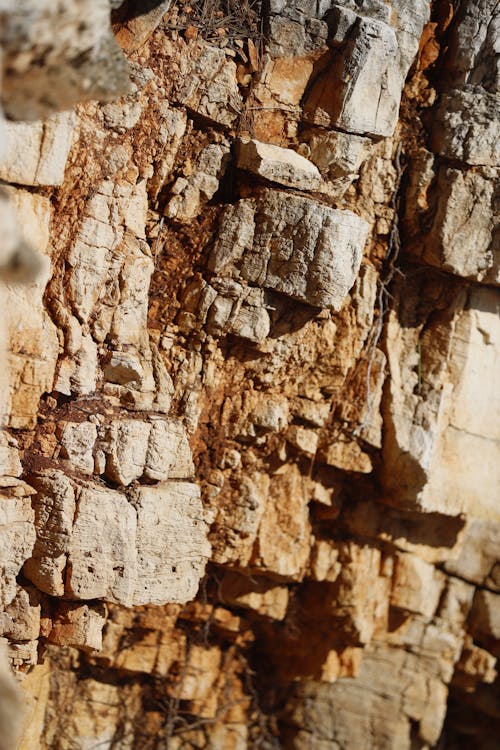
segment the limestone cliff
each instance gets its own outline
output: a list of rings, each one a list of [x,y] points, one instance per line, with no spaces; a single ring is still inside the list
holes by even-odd
[[[0,748],[26,750],[288,749],[339,750],[494,749],[500,729],[500,696],[496,660],[500,653],[500,393],[497,379],[499,352],[499,12],[497,0],[193,0],[36,0],[1,1],[2,109],[0,162],[1,274],[0,473],[0,628],[21,693],[5,671],[0,682]]]

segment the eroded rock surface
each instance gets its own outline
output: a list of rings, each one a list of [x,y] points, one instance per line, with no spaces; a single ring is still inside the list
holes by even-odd
[[[495,1],[301,0],[243,4],[90,0],[59,3],[25,1],[1,4],[2,100],[7,119],[1,121],[0,366],[0,634],[19,679],[25,708],[19,750],[88,750],[97,746],[139,750],[282,748],[369,750],[491,749],[500,728],[497,694],[500,647],[500,580],[498,328],[498,9]],[[7,679],[0,688],[0,744],[16,733],[19,699]]]

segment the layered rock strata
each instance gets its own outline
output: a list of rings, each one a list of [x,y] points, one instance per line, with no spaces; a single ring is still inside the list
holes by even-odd
[[[248,3],[83,0],[63,3],[0,3],[3,108],[0,210],[1,330],[0,528],[2,567],[0,629],[20,684],[26,711],[15,727],[9,717],[20,698],[7,675],[0,685],[1,738],[20,735],[19,750],[113,747],[147,750],[269,748],[366,750],[493,747],[499,728],[497,659],[500,653],[499,390],[494,376],[499,357],[498,278],[498,10],[495,2],[341,0]]]

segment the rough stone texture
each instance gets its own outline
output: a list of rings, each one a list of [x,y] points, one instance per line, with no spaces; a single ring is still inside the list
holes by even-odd
[[[420,345],[403,343],[406,336],[413,337],[415,333],[401,328],[395,337],[390,335],[389,365],[393,374],[391,381],[391,394],[387,405],[391,414],[387,422],[389,432],[385,444],[384,478],[397,504],[450,515],[468,513],[476,517],[498,519],[497,496],[498,406],[500,402],[496,382],[492,381],[488,391],[481,374],[496,368],[498,334],[498,302],[495,290],[475,288],[466,297],[460,290],[451,302],[454,315],[444,312],[430,327],[417,334]],[[474,482],[474,457],[481,455],[481,484]],[[411,424],[407,418],[400,420],[399,415],[411,411],[414,415]]]
[[[431,144],[435,152],[450,159],[456,159],[471,165],[497,166],[500,160],[500,94],[493,94],[486,91],[480,86],[467,86],[462,89],[452,91],[443,95],[436,113],[435,124],[432,131]]]
[[[209,551],[205,543],[205,522],[196,485],[186,482],[167,483],[133,490],[128,498],[122,492],[106,489],[87,481],[76,483],[60,471],[46,473],[37,479],[36,520],[37,538],[32,557],[26,562],[25,573],[43,592],[81,600],[101,599],[126,605],[189,600],[194,594]],[[151,537],[150,528],[156,528],[156,535]]]
[[[1,9],[3,26],[1,36],[4,69],[3,92],[4,107],[11,118],[25,120],[37,119],[55,111],[67,109],[82,100],[116,98],[128,89],[128,72],[127,65],[111,33],[109,22],[109,0],[77,0],[55,5],[49,0],[34,3],[30,0],[22,0],[13,6]],[[38,65],[42,58],[45,64]]]
[[[237,144],[237,166],[261,177],[268,181],[289,187],[293,187],[306,191],[318,191],[321,187],[321,178],[317,167],[302,156],[289,149],[285,149],[272,145],[259,142],[255,140],[242,141]]]
[[[221,221],[221,232],[211,253],[210,268],[219,273],[232,263],[239,269],[239,275],[248,282],[274,290],[312,305],[339,309],[357,275],[368,228],[365,222],[351,212],[334,210],[315,202],[276,191],[265,191],[253,202],[244,202],[228,209]]]
[[[498,366],[498,8],[493,1],[271,0],[267,3],[88,1],[58,3],[0,3],[5,120],[0,117],[0,302],[0,505],[1,563],[0,632],[22,685],[23,725],[19,750],[89,750],[98,746],[138,750],[317,748],[321,750],[493,750],[500,728],[497,692],[500,635]],[[9,716],[0,714],[0,745],[9,735]]]
[[[0,177],[8,182],[17,183],[24,185],[62,185],[64,178],[64,171],[73,135],[74,119],[72,113],[61,113],[54,116],[45,121],[39,121],[31,123],[10,123],[6,124],[5,141],[5,149],[0,160]]]

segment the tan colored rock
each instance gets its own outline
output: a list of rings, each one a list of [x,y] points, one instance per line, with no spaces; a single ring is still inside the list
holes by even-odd
[[[469,619],[470,625],[470,629],[474,638],[481,644],[487,646],[489,650],[496,656],[500,656],[500,597],[498,594],[485,590],[478,589],[475,594]]]
[[[197,701],[203,701],[208,700],[216,680],[221,659],[221,651],[216,647],[203,648],[203,646],[193,645],[190,650],[187,665],[187,672],[180,685],[179,692],[179,696],[182,700]]]
[[[19,455],[18,443],[15,438],[3,430],[0,429],[0,475],[8,475],[14,477],[18,477],[22,472],[22,466]]]
[[[398,553],[395,560],[394,573],[391,592],[391,606],[430,618],[434,615],[442,592],[444,580],[442,575],[430,564],[413,555]]]
[[[57,614],[54,618],[52,628],[48,636],[48,642],[59,645],[70,646],[92,652],[102,649],[102,631],[106,621],[104,605],[84,605],[68,603],[60,605]]]
[[[135,51],[145,44],[148,39],[160,23],[168,11],[171,4],[171,0],[162,0],[164,1],[137,15],[133,14],[118,31],[116,38],[122,49],[130,53]],[[118,3],[118,6],[123,3]]]
[[[269,492],[265,511],[262,517],[258,533],[255,557],[252,566],[274,578],[288,580],[299,580],[303,577],[308,557],[311,538],[311,531],[308,516],[307,500],[304,495],[301,476],[294,464],[289,465],[285,465],[270,477]]]
[[[495,668],[496,662],[496,658],[486,650],[481,648],[474,644],[471,637],[467,636],[460,659],[456,666],[453,678],[453,685],[471,692],[476,689],[479,683],[493,683],[498,674]]]
[[[308,455],[314,456],[317,450],[319,439],[318,433],[313,430],[301,427],[297,425],[292,425],[287,432],[287,440],[297,449]]]
[[[264,579],[249,578],[230,571],[224,574],[221,584],[221,597],[226,604],[251,610],[264,617],[276,620],[283,620],[286,614],[288,602],[288,589],[284,586],[277,586]]]
[[[106,667],[132,673],[154,674],[163,677],[167,675],[173,663],[182,661],[186,646],[185,638],[174,637],[173,628],[175,621],[175,617],[169,618],[167,613],[161,611],[161,628],[153,629],[154,623],[148,628],[144,626],[139,634],[134,628],[134,620],[130,610],[114,608],[110,612],[103,633],[102,651],[98,654],[100,663],[104,663]]]
[[[321,176],[316,166],[301,155],[290,149],[286,149],[270,144],[263,143],[253,139],[248,141],[240,140],[237,144],[237,166],[241,169],[248,171],[271,182],[293,188],[297,188],[303,191],[319,191],[322,186]]]
[[[500,562],[499,558],[500,540],[500,524],[490,521],[474,519],[467,524],[463,541],[456,559],[446,560],[445,567],[447,572],[500,593]]]
[[[232,562],[248,567],[253,554],[254,546],[265,509],[269,491],[270,477],[266,474],[253,471],[246,475],[242,476],[241,480],[229,494],[226,502],[219,504],[215,525],[220,542],[213,545],[212,556],[215,562],[221,564]]]
[[[97,437],[97,429],[94,423],[89,422],[73,423],[69,422],[64,426],[61,437],[62,456],[68,459],[76,469],[86,474],[92,474],[94,470],[94,458],[93,453],[94,447]]]
[[[56,329],[43,305],[43,296],[46,284],[50,276],[50,264],[47,257],[42,256],[47,253],[48,234],[51,215],[50,202],[48,198],[20,190],[9,190],[9,196],[17,219],[23,228],[24,240],[34,249],[40,253],[40,265],[43,269],[36,279],[27,284],[13,283],[4,292],[6,337],[9,354],[9,394],[5,403],[0,404],[0,408],[8,417],[5,421],[6,425],[16,428],[31,428],[35,425],[40,396],[45,392],[51,392],[59,347]]]
[[[316,540],[311,552],[310,568],[312,580],[333,582],[337,580],[342,568],[342,564],[339,559],[339,549],[325,540]]]
[[[16,596],[0,615],[0,631],[3,636],[15,641],[35,641],[40,636],[40,618],[41,610],[39,593],[33,587],[25,588],[18,586]]]
[[[32,123],[8,123],[6,133],[6,148],[0,159],[0,176],[4,181],[25,185],[53,185],[57,186],[63,184],[66,162],[72,141],[75,119],[73,113],[62,113],[53,116],[45,122],[39,121]]]
[[[4,491],[0,496],[0,524],[1,544],[0,548],[1,582],[1,600],[4,606],[9,604],[15,597],[17,592],[16,578],[22,567],[25,560],[30,556],[35,542],[34,521],[34,516],[29,495],[25,497],[9,497],[9,493]]]
[[[411,746],[410,727],[414,721],[420,742],[433,744],[439,737],[446,709],[447,690],[443,683],[429,671],[419,669],[417,658],[412,654],[377,646],[366,651],[362,660],[358,677],[338,679],[334,684],[305,682],[296,684],[290,697],[285,720],[295,728],[296,734],[291,746],[297,750],[309,747],[312,740],[318,748],[327,748],[340,743],[346,747],[366,748],[371,747],[375,750],[409,750]],[[402,697],[398,688],[401,682],[409,686]]]
[[[343,436],[338,436],[335,441],[326,447],[323,459],[326,464],[347,471],[359,472],[369,474],[373,469],[372,463],[369,455],[362,450],[357,442],[347,439]]]

